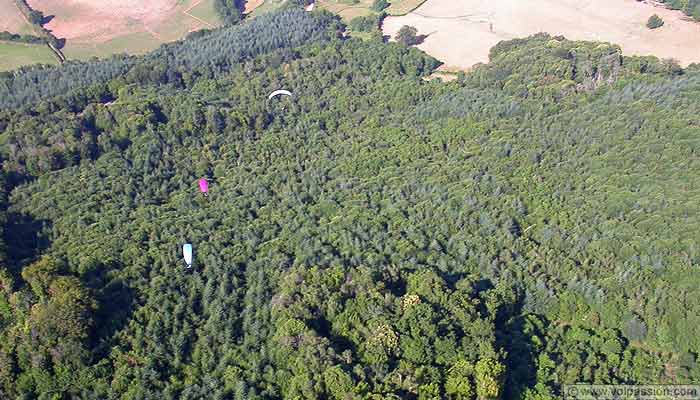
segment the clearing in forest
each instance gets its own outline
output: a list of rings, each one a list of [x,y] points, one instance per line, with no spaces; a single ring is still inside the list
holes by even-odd
[[[213,8],[213,0],[75,0],[28,0],[29,4],[34,8],[53,18],[45,27],[53,32],[57,37],[67,39],[66,47],[62,50],[68,57],[81,59],[118,53],[138,54],[148,52],[163,43],[180,39],[192,31],[219,26],[220,22]]]
[[[335,0],[316,0],[317,6],[320,8],[326,9],[331,12],[338,15],[347,22],[358,16],[363,16],[372,14],[373,12],[371,8],[373,0],[360,0],[355,3],[351,1]]]
[[[369,15],[377,11],[371,8],[375,0],[316,0],[319,6],[339,15],[346,21],[348,21],[355,17]],[[389,5],[384,11],[389,15],[403,15],[415,9],[426,1],[424,0],[388,0]]]
[[[620,45],[626,55],[652,55],[662,58],[674,58],[684,65],[700,61],[700,25],[678,11],[669,10],[656,4],[630,0],[427,0],[422,6],[404,16],[386,18],[383,27],[384,33],[393,37],[403,25],[415,26],[427,39],[419,47],[445,63],[447,67],[458,69],[468,69],[477,63],[488,62],[489,49],[502,40],[524,37],[540,32],[561,35],[573,40],[588,40],[608,42]],[[653,30],[648,29],[645,25],[649,17],[657,13],[666,22],[663,27]]]

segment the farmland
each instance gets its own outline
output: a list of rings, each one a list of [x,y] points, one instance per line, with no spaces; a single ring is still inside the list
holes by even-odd
[[[360,16],[368,15],[374,12],[371,10],[372,0],[361,0],[356,4],[351,4],[347,2],[335,0],[318,0],[318,6],[339,15],[343,20],[348,21],[355,17]]]
[[[375,12],[372,8],[374,0],[359,0],[358,2],[338,0],[316,0],[319,6],[339,15],[343,20],[348,21],[355,17],[360,16],[368,15]],[[384,11],[389,15],[394,15],[398,16],[403,15],[413,10],[421,5],[426,0],[396,0],[389,1],[389,5]]]
[[[355,1],[349,0],[316,0],[315,2],[318,7],[329,11],[340,16],[345,22],[349,22],[352,18],[369,15],[377,12],[371,8],[375,0],[359,0]],[[246,3],[246,13],[250,13],[253,16],[264,14],[280,7],[285,3],[285,0],[254,0]],[[421,5],[426,0],[388,0],[389,5],[384,11],[389,15],[394,15],[398,16],[403,15],[413,10]]]
[[[138,0],[116,0],[97,2],[85,0],[29,0],[32,7],[54,17],[45,27],[51,30],[56,36],[67,40],[66,46],[63,50],[68,58],[81,59],[118,53],[140,54],[151,50],[163,43],[181,39],[189,33],[196,30],[218,26],[220,22],[213,7],[213,0],[157,0],[146,2]]]
[[[41,45],[18,43],[0,42],[0,71],[5,71],[14,69],[26,65],[39,63],[57,65],[57,60],[46,45]]]
[[[0,0],[0,31],[6,31],[18,34],[31,34],[33,30],[30,24],[25,20],[23,16],[17,8],[12,0]]]
[[[700,34],[700,24],[692,21],[680,12],[633,0],[591,0],[584,2],[573,0],[534,0],[527,2],[516,0],[428,0],[425,4],[404,16],[386,18],[384,22],[384,33],[393,36],[404,25],[416,26],[420,34],[429,35],[419,47],[440,60],[453,69],[468,69],[477,63],[488,61],[489,50],[500,41],[527,36],[540,32],[545,32],[555,35],[564,35],[567,39],[601,41],[620,45],[624,53],[630,55],[654,55],[660,58],[674,58],[684,65],[700,61],[700,43],[696,39]],[[645,27],[646,20],[653,14],[659,14],[665,22],[664,26],[652,31]]]

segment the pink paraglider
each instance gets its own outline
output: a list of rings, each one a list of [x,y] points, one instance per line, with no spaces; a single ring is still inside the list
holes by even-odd
[[[205,178],[201,178],[199,181],[199,185],[200,191],[205,195],[203,196],[208,196],[208,182]]]

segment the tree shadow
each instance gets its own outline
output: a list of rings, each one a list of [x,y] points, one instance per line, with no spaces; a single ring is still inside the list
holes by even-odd
[[[112,346],[112,339],[117,333],[123,329],[131,318],[133,314],[134,309],[133,305],[135,296],[135,291],[122,280],[118,278],[112,280],[99,290],[96,298],[98,305],[98,309],[94,316],[95,329],[92,337],[93,347],[95,350],[95,354],[98,359],[107,356]]]
[[[50,246],[49,233],[53,224],[47,220],[38,220],[29,215],[10,212],[7,215],[7,221],[4,228],[4,241],[6,245],[7,263],[11,274],[16,277],[19,277],[22,267],[38,259],[42,252]]]
[[[336,354],[340,354],[349,349],[352,354],[357,354],[357,349],[351,340],[342,335],[338,335],[333,332],[332,325],[325,317],[325,316],[319,314],[315,319],[308,321],[309,326],[316,331],[319,335],[328,339]]]
[[[418,45],[423,43],[427,38],[436,33],[438,32],[436,31],[434,31],[427,34],[417,35],[416,35],[414,43],[414,45]]]
[[[46,15],[48,16],[44,16],[40,22],[40,26],[41,24],[42,26],[49,23],[50,22],[55,18],[55,15]]]
[[[536,385],[536,374],[537,368],[536,364],[537,350],[531,340],[532,332],[530,332],[528,319],[522,312],[524,296],[520,296],[513,308],[511,316],[502,324],[497,323],[496,340],[498,346],[507,352],[505,363],[507,365],[504,384],[504,398],[521,398],[524,391]]]
[[[55,47],[58,49],[62,49],[64,48],[66,43],[66,39],[64,38],[59,38],[61,39],[56,39],[55,43]]]

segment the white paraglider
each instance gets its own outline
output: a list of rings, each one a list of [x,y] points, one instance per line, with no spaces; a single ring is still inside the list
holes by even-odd
[[[183,257],[187,265],[187,268],[191,268],[192,264],[193,257],[191,256],[193,255],[192,250],[192,245],[188,243],[187,243],[183,245]]]
[[[284,95],[288,96],[293,97],[293,94],[290,92],[289,91],[280,89],[281,90],[276,90],[269,94],[268,99],[269,100],[279,95]]]

